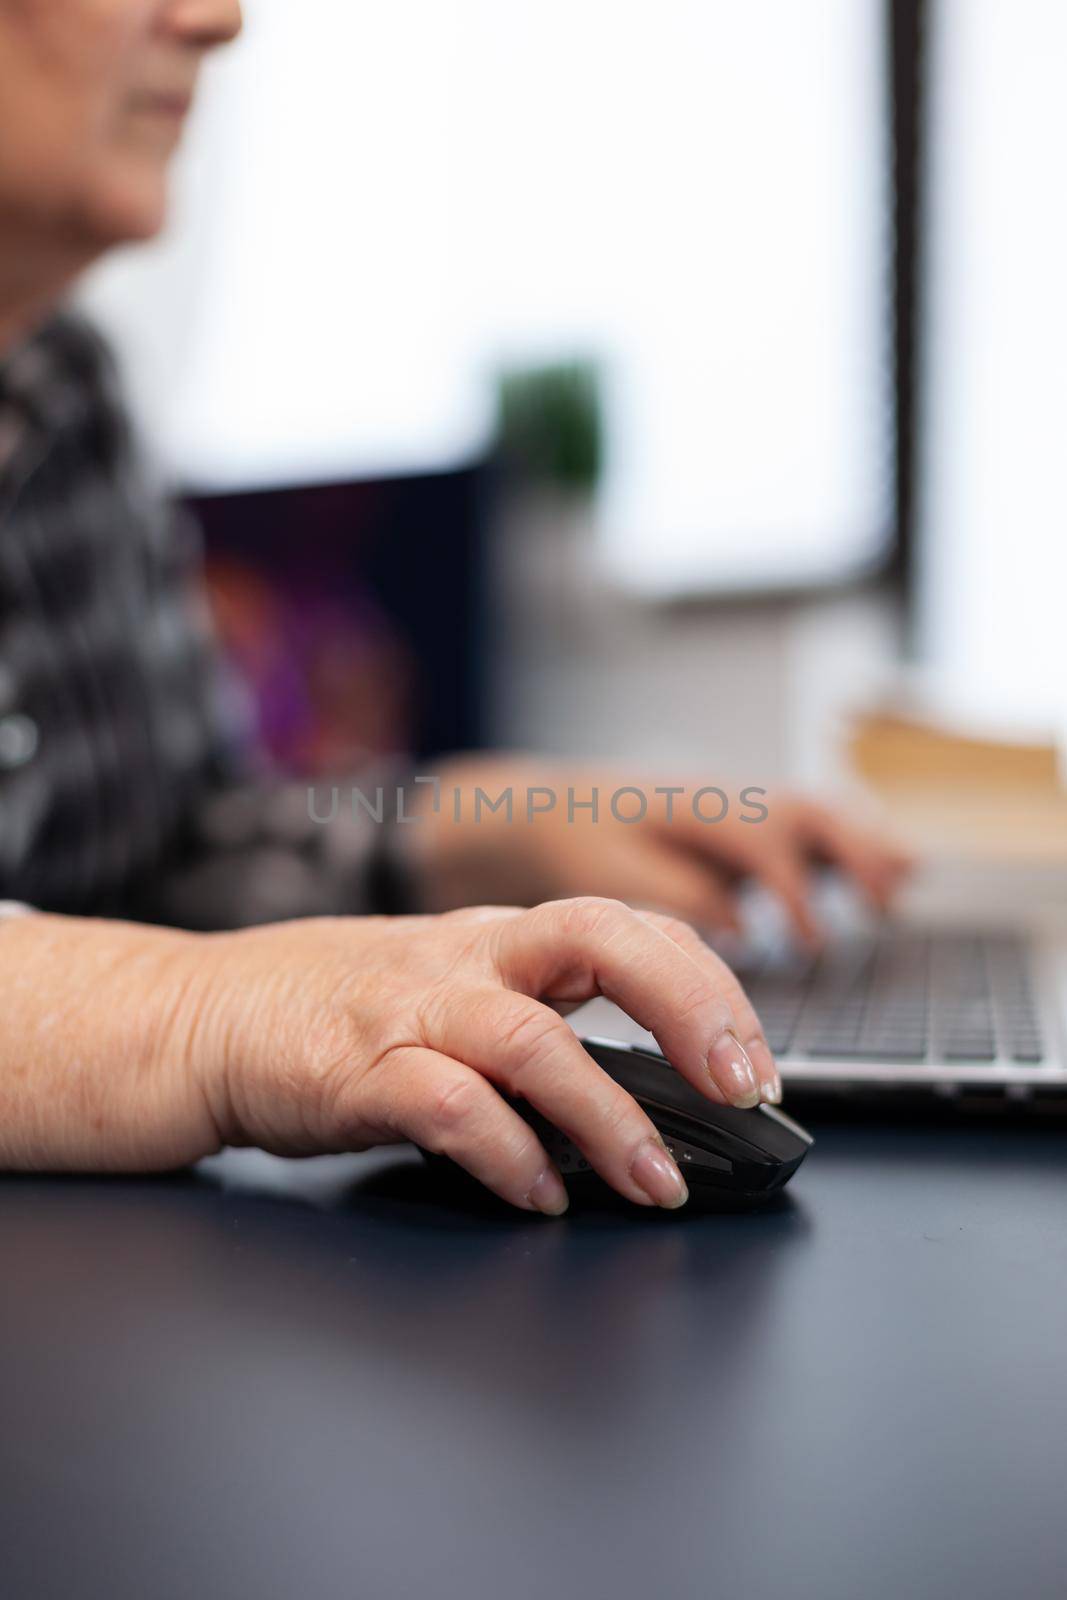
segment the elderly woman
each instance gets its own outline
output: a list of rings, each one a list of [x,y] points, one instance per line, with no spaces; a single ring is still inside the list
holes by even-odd
[[[620,787],[611,774],[564,772],[538,762],[455,761],[440,782],[473,804],[434,808],[430,790],[412,788],[419,827],[377,826],[365,807],[293,829],[291,799],[243,772],[197,584],[195,538],[140,471],[106,354],[93,332],[57,310],[78,274],[113,244],[153,236],[166,219],[167,175],[206,55],[240,31],[235,0],[0,0],[0,883],[5,1004],[0,1037],[0,1162],[11,1168],[156,1169],[191,1162],[230,1143],[297,1155],[410,1139],[450,1156],[514,1206],[558,1214],[567,1203],[559,1172],[501,1091],[520,1094],[566,1131],[618,1192],[641,1204],[676,1208],[687,1198],[682,1177],[645,1114],[585,1053],[558,1013],[563,1004],[607,993],[654,1033],[676,1069],[706,1095],[746,1106],[780,1097],[779,1080],[757,1018],[731,973],[688,927],[730,920],[732,885],[753,873],[779,892],[801,932],[811,931],[804,889],[810,859],[836,861],[880,901],[900,866],[894,854],[811,805],[780,798],[711,826],[682,785],[656,787],[636,825],[581,802]],[[513,819],[472,803],[506,788],[543,797]],[[544,790],[577,800],[547,807]]]

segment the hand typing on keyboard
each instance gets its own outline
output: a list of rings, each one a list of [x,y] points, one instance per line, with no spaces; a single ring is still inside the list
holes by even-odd
[[[710,780],[651,775],[644,781],[611,768],[577,767],[539,759],[487,756],[461,759],[445,766],[436,803],[429,791],[421,797],[420,827],[403,830],[426,910],[441,911],[478,900],[528,904],[580,894],[604,895],[678,917],[708,931],[739,929],[738,893],[745,884],[760,884],[780,904],[794,935],[807,944],[817,943],[821,928],[814,901],[814,879],[820,868],[832,867],[875,909],[885,909],[910,867],[909,857],[885,837],[810,799],[761,788],[710,788]],[[517,797],[537,795],[539,809],[531,811],[518,799],[511,814],[476,805],[477,792],[494,796],[507,791]],[[617,815],[611,799],[621,794]]]

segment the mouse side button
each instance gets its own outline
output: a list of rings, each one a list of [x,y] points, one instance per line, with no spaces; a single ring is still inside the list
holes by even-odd
[[[704,1168],[730,1173],[734,1170],[734,1163],[727,1158],[690,1144],[667,1133],[662,1133],[663,1141],[668,1151],[679,1164],[684,1173],[688,1168]]]

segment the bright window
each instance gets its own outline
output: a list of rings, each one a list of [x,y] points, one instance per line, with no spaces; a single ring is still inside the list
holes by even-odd
[[[981,710],[1067,720],[1067,630],[1063,620],[1067,584],[1067,504],[1063,467],[1067,438],[1067,210],[1063,202],[1063,154],[1067,147],[1067,8],[1058,0],[940,0],[934,13],[928,76],[931,91],[928,205],[929,275],[924,317],[925,349],[922,549],[924,554],[921,632],[925,655],[944,686]]]

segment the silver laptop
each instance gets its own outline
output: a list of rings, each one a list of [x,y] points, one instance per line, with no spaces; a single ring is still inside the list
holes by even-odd
[[[944,908],[923,906],[909,916],[877,922],[863,915],[847,895],[832,891],[823,896],[822,919],[829,938],[819,954],[799,952],[786,936],[779,917],[757,898],[748,908],[745,940],[737,946],[715,941],[744,983],[762,1021],[786,1085],[847,1094],[908,1090],[967,1101],[993,1098],[1067,1105],[1067,925],[1042,904],[1029,917],[1024,906],[998,920],[972,911],[949,920]],[[597,999],[569,1018],[579,1034],[621,1039],[655,1049],[653,1039],[610,1003]]]

